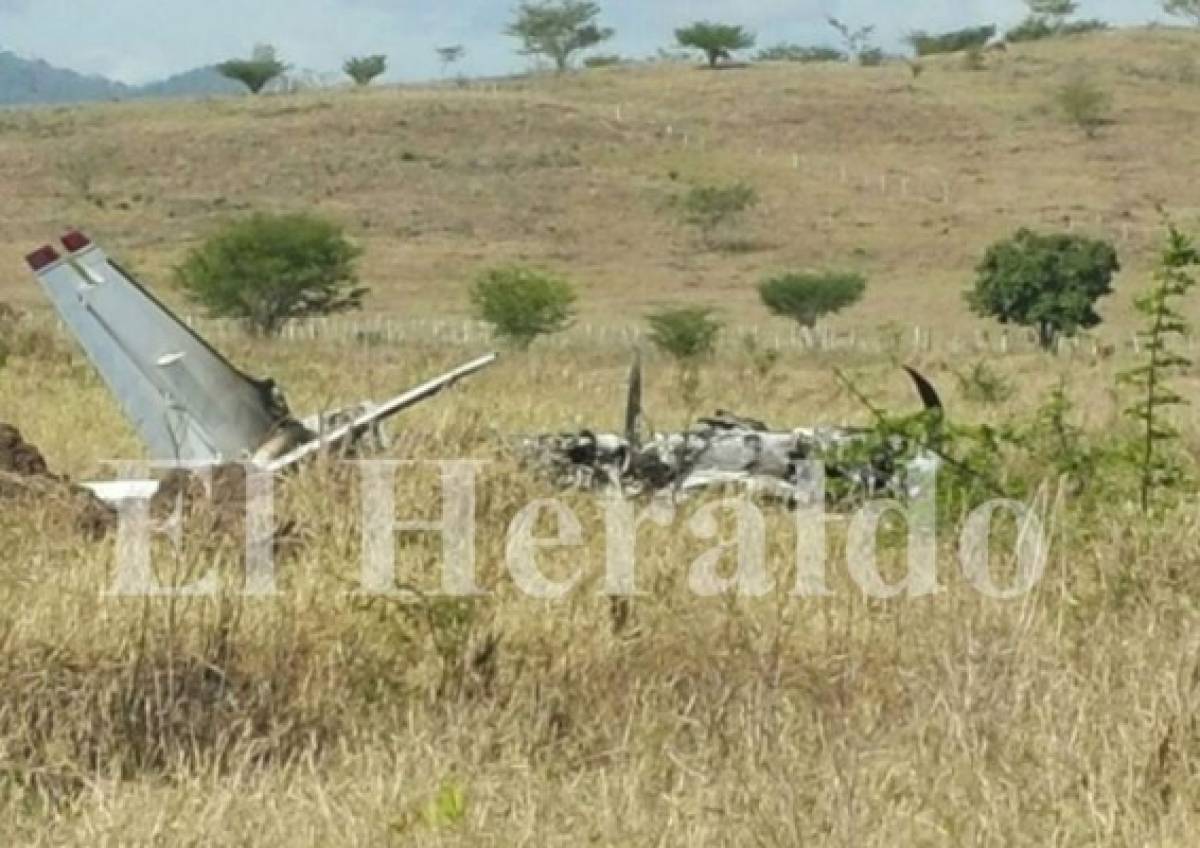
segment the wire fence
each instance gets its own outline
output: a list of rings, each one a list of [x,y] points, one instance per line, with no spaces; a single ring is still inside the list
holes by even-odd
[[[1044,353],[1034,330],[1014,327],[977,328],[961,332],[913,324],[894,323],[870,327],[822,326],[813,329],[779,323],[767,325],[729,323],[716,343],[718,356],[775,352],[781,354],[894,356],[929,355],[1001,357]],[[414,346],[489,349],[499,344],[489,324],[461,317],[416,317],[374,312],[352,315],[314,317],[288,324],[273,343],[285,345],[343,345],[384,350]],[[584,321],[537,340],[537,351],[613,353],[654,347],[645,324],[595,323]],[[1141,351],[1144,344],[1136,332],[1121,333],[1108,327],[1059,338],[1050,352],[1060,356],[1076,356],[1102,359]],[[180,319],[213,345],[248,342],[253,337],[240,322],[184,314]],[[53,312],[40,309],[23,315],[26,326],[48,329],[66,339],[70,333]],[[1187,337],[1182,345],[1195,352],[1196,337]]]
[[[981,329],[958,333],[925,326],[896,324],[869,328],[843,327],[802,328],[753,325],[729,325],[718,341],[718,353],[727,354],[772,351],[791,354],[824,354],[901,355],[923,354],[1001,356],[1030,354],[1043,351],[1035,331],[1018,328]],[[376,313],[364,315],[321,317],[287,325],[279,340],[284,343],[330,343],[386,348],[413,344],[483,348],[497,344],[491,328],[482,322],[461,318],[415,318]],[[645,325],[578,322],[561,332],[539,339],[538,350],[613,352],[652,346]],[[1106,358],[1124,352],[1139,352],[1142,344],[1137,335],[1094,332],[1059,338],[1053,351],[1056,355]],[[185,321],[202,335],[214,341],[246,338],[245,330],[237,323],[186,316]],[[1186,345],[1194,350],[1195,338],[1188,338]]]

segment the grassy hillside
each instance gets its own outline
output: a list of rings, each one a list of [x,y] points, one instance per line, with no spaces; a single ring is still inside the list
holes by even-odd
[[[405,87],[193,102],[118,104],[7,112],[0,116],[0,266],[0,298],[36,303],[37,293],[20,271],[20,256],[69,224],[92,230],[135,267],[161,285],[185,248],[223,218],[248,209],[317,208],[343,220],[366,247],[365,276],[374,289],[371,309],[406,314],[455,315],[465,310],[465,281],[483,264],[520,259],[570,272],[585,289],[584,312],[595,320],[635,320],[651,304],[683,299],[711,303],[746,321],[762,321],[752,286],[768,270],[826,265],[854,266],[873,280],[866,303],[840,320],[861,327],[894,320],[960,328],[968,321],[960,293],[985,245],[1021,225],[1073,229],[1115,239],[1128,269],[1106,310],[1120,321],[1158,231],[1157,203],[1165,204],[1185,225],[1197,221],[1196,196],[1188,179],[1200,161],[1197,49],[1200,35],[1179,30],[1132,30],[1020,46],[988,57],[988,70],[968,72],[957,55],[927,61],[926,73],[912,81],[906,67],[767,65],[716,74],[681,66],[623,68],[461,89]],[[748,248],[733,253],[703,252],[668,204],[690,182],[749,181],[764,198],[744,233]],[[1095,80],[1115,96],[1114,122],[1091,141],[1059,119],[1050,103],[1053,88],[1077,73]]]

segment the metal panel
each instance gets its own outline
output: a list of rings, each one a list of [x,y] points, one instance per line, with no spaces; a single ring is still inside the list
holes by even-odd
[[[68,249],[78,248],[65,258],[39,270],[38,277],[64,322],[71,330],[141,436],[153,459],[203,463],[235,461],[250,457],[287,418],[286,408],[270,384],[253,380],[236,369],[94,246],[76,233],[63,240]]]

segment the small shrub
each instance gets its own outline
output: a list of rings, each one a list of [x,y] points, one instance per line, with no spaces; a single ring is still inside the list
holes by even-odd
[[[352,58],[346,61],[343,67],[344,72],[359,86],[368,86],[376,78],[385,73],[387,66],[387,57],[381,54],[369,56]]]
[[[756,61],[782,61],[802,63],[843,62],[847,61],[847,55],[842,51],[835,48],[823,46],[805,46],[794,44],[782,43],[760,51],[756,57]]]
[[[719,231],[740,221],[747,212],[758,204],[759,198],[755,189],[747,184],[739,182],[727,185],[698,185],[693,187],[677,201],[685,222],[697,228],[706,246],[718,247],[715,237]]]
[[[976,361],[967,372],[953,372],[958,381],[962,394],[968,401],[985,405],[994,405],[1006,402],[1015,395],[1015,386],[989,366],[986,361]]]
[[[519,266],[506,266],[488,270],[478,277],[470,292],[471,301],[479,318],[492,326],[495,335],[520,350],[525,350],[540,336],[559,332],[569,326],[573,317],[576,295],[572,286],[565,278]]]
[[[804,327],[812,328],[820,318],[840,311],[860,301],[866,289],[866,279],[860,274],[849,272],[825,272],[821,273],[791,273],[766,280],[759,287],[760,299],[772,314],[793,320]]]
[[[1109,122],[1112,104],[1111,95],[1089,80],[1081,76],[1073,78],[1056,90],[1054,97],[1054,102],[1065,120],[1083,130],[1089,139],[1095,137],[1100,127]]]
[[[908,39],[918,57],[964,51],[985,46],[996,35],[996,26],[988,25],[932,35],[921,32],[913,33]]]
[[[693,363],[713,354],[723,326],[722,322],[714,316],[713,309],[690,307],[664,310],[649,315],[647,319],[650,326],[650,341],[661,351],[681,363]]]
[[[1110,24],[1100,20],[1093,19],[1070,22],[1065,22],[1058,27],[1058,35],[1063,37],[1086,34],[1099,31],[1104,31],[1111,28]]]
[[[584,59],[583,63],[586,68],[593,69],[616,67],[626,64],[626,60],[621,56],[617,54],[601,54],[588,57]]]
[[[1012,43],[1035,41],[1050,38],[1072,36],[1110,29],[1109,23],[1098,20],[1087,20],[1071,22],[1055,21],[1040,16],[1030,16],[1005,34],[1005,41]]]
[[[700,382],[700,364],[714,353],[723,325],[714,315],[711,309],[694,307],[663,310],[648,316],[647,320],[650,326],[650,340],[658,349],[675,360],[677,367],[677,384],[680,397],[687,408],[689,418],[698,405]]]
[[[1059,334],[1073,335],[1078,329],[1096,326],[1102,321],[1095,309],[1096,300],[1112,292],[1111,279],[1121,269],[1116,252],[1109,243],[1071,234],[1043,235],[1023,228],[1011,238],[991,246],[978,267],[975,285],[966,295],[967,303],[976,314],[993,317],[1003,323],[1036,328],[1041,347],[1051,349]]]
[[[191,252],[176,271],[177,280],[187,297],[206,308],[211,316],[240,320],[249,331],[266,335],[278,334],[289,322],[313,315],[323,315],[360,308],[367,289],[357,286],[356,263],[361,251],[346,239],[340,226],[306,212],[281,215],[258,214],[229,224]]]
[[[766,379],[778,364],[781,358],[781,353],[777,348],[761,346],[754,333],[746,332],[742,338],[742,347],[751,364],[754,373],[759,380]]]
[[[234,59],[219,64],[216,69],[221,75],[244,84],[252,94],[258,94],[273,80],[285,73],[287,66],[279,60],[274,47],[270,45],[257,45],[250,59]]]

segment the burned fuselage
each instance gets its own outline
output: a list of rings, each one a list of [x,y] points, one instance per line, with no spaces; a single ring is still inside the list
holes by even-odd
[[[616,490],[629,496],[660,493],[684,496],[701,489],[737,487],[794,504],[811,499],[819,476],[822,490],[835,499],[871,497],[883,495],[904,497],[915,494],[911,470],[930,471],[941,462],[935,450],[898,431],[844,426],[799,427],[787,430],[772,429],[764,423],[721,410],[685,431],[653,434],[642,440],[632,424],[625,435],[592,431],[536,436],[523,440],[519,447],[523,461],[558,486],[591,490]],[[931,384],[917,372],[908,370],[924,403],[926,417],[939,417],[942,404]],[[641,388],[640,365],[635,364],[629,386]],[[627,422],[637,417],[627,413]]]

